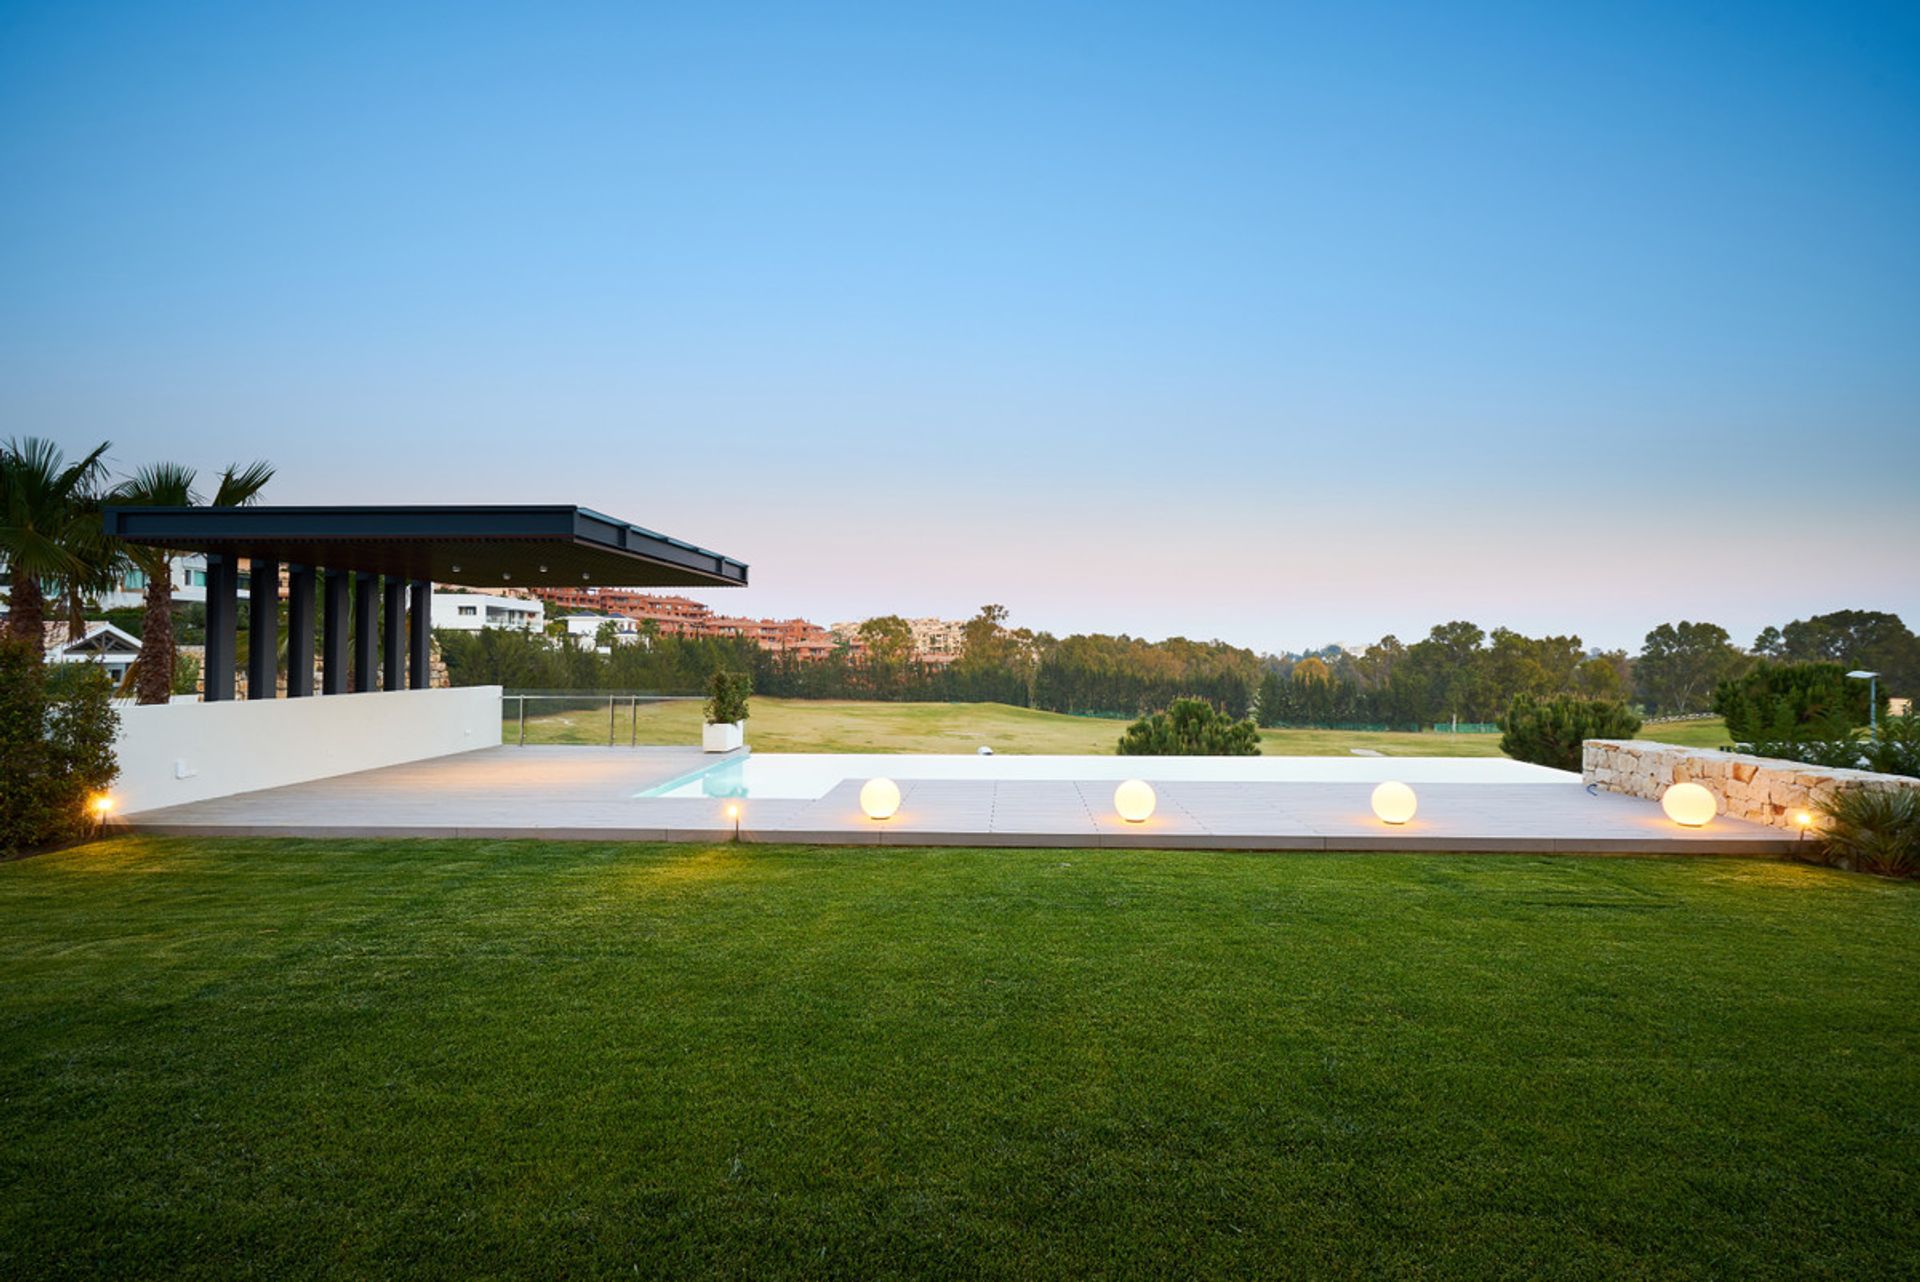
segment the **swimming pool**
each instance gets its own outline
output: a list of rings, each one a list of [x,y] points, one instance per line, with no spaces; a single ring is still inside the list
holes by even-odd
[[[1411,784],[1438,783],[1567,784],[1579,775],[1503,758],[1386,757],[1141,757],[1042,755],[838,754],[752,754],[726,759],[638,794],[643,797],[797,799],[819,799],[844,780],[884,776],[897,780],[990,780],[1118,781],[1136,777],[1151,782],[1173,781],[1374,783],[1394,779]]]

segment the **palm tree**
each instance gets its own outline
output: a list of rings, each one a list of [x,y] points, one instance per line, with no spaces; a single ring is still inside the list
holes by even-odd
[[[102,460],[111,443],[103,443],[73,463],[67,463],[60,447],[48,439],[25,437],[0,443],[0,557],[6,561],[11,578],[7,631],[31,645],[34,655],[43,653],[44,578],[59,578],[71,612],[79,596],[105,579],[111,572],[115,552],[101,535],[98,513],[99,492],[105,469]]]
[[[141,652],[133,667],[137,702],[142,704],[167,703],[171,695],[175,654],[172,570],[173,553],[165,548],[128,544],[124,554],[146,577]],[[143,467],[113,492],[112,502],[129,505],[181,507],[200,505],[194,469],[175,463],[160,463]],[[275,473],[272,466],[260,460],[244,468],[231,464],[224,470],[211,505],[221,507],[249,505]]]

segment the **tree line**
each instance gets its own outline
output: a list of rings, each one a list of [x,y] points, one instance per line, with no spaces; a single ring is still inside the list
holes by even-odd
[[[1357,653],[1333,647],[1306,656],[1264,655],[1222,642],[1085,634],[1062,637],[1009,625],[1005,608],[990,604],[967,622],[960,657],[949,665],[922,663],[887,622],[865,632],[882,643],[859,653],[848,647],[818,660],[768,652],[742,640],[667,636],[645,628],[640,644],[615,644],[605,653],[570,640],[501,632],[441,634],[447,664],[457,684],[496,683],[523,689],[633,690],[694,694],[718,668],[751,673],[756,693],[783,697],[879,700],[994,701],[1057,712],[1130,718],[1165,709],[1179,696],[1197,697],[1234,718],[1253,716],[1263,725],[1368,725],[1412,729],[1453,722],[1492,724],[1521,696],[1544,700],[1564,695],[1633,704],[1650,717],[1709,712],[1718,687],[1764,664],[1833,661],[1880,671],[1885,692],[1899,694],[1920,687],[1920,643],[1895,614],[1846,610],[1769,629],[1745,651],[1717,624],[1686,621],[1661,625],[1648,633],[1639,654],[1591,650],[1574,634],[1536,637],[1459,620],[1441,624],[1410,645],[1391,635]]]

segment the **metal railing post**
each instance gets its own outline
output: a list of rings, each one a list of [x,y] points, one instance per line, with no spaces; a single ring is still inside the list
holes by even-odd
[[[630,696],[630,747],[637,747],[637,696]]]
[[[615,743],[616,720],[617,710],[617,698],[610,694],[609,703],[608,747],[612,747]]]
[[[526,696],[517,696],[519,706],[518,729],[518,746],[525,746],[526,722]]]

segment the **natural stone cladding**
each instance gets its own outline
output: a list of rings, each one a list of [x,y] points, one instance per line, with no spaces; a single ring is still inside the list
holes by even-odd
[[[1646,741],[1588,740],[1583,745],[1583,781],[1607,790],[1656,800],[1673,783],[1696,782],[1716,795],[1720,814],[1789,829],[1797,827],[1797,813],[1818,811],[1835,792],[1847,788],[1920,789],[1920,780],[1859,770],[1822,767],[1784,760]]]

